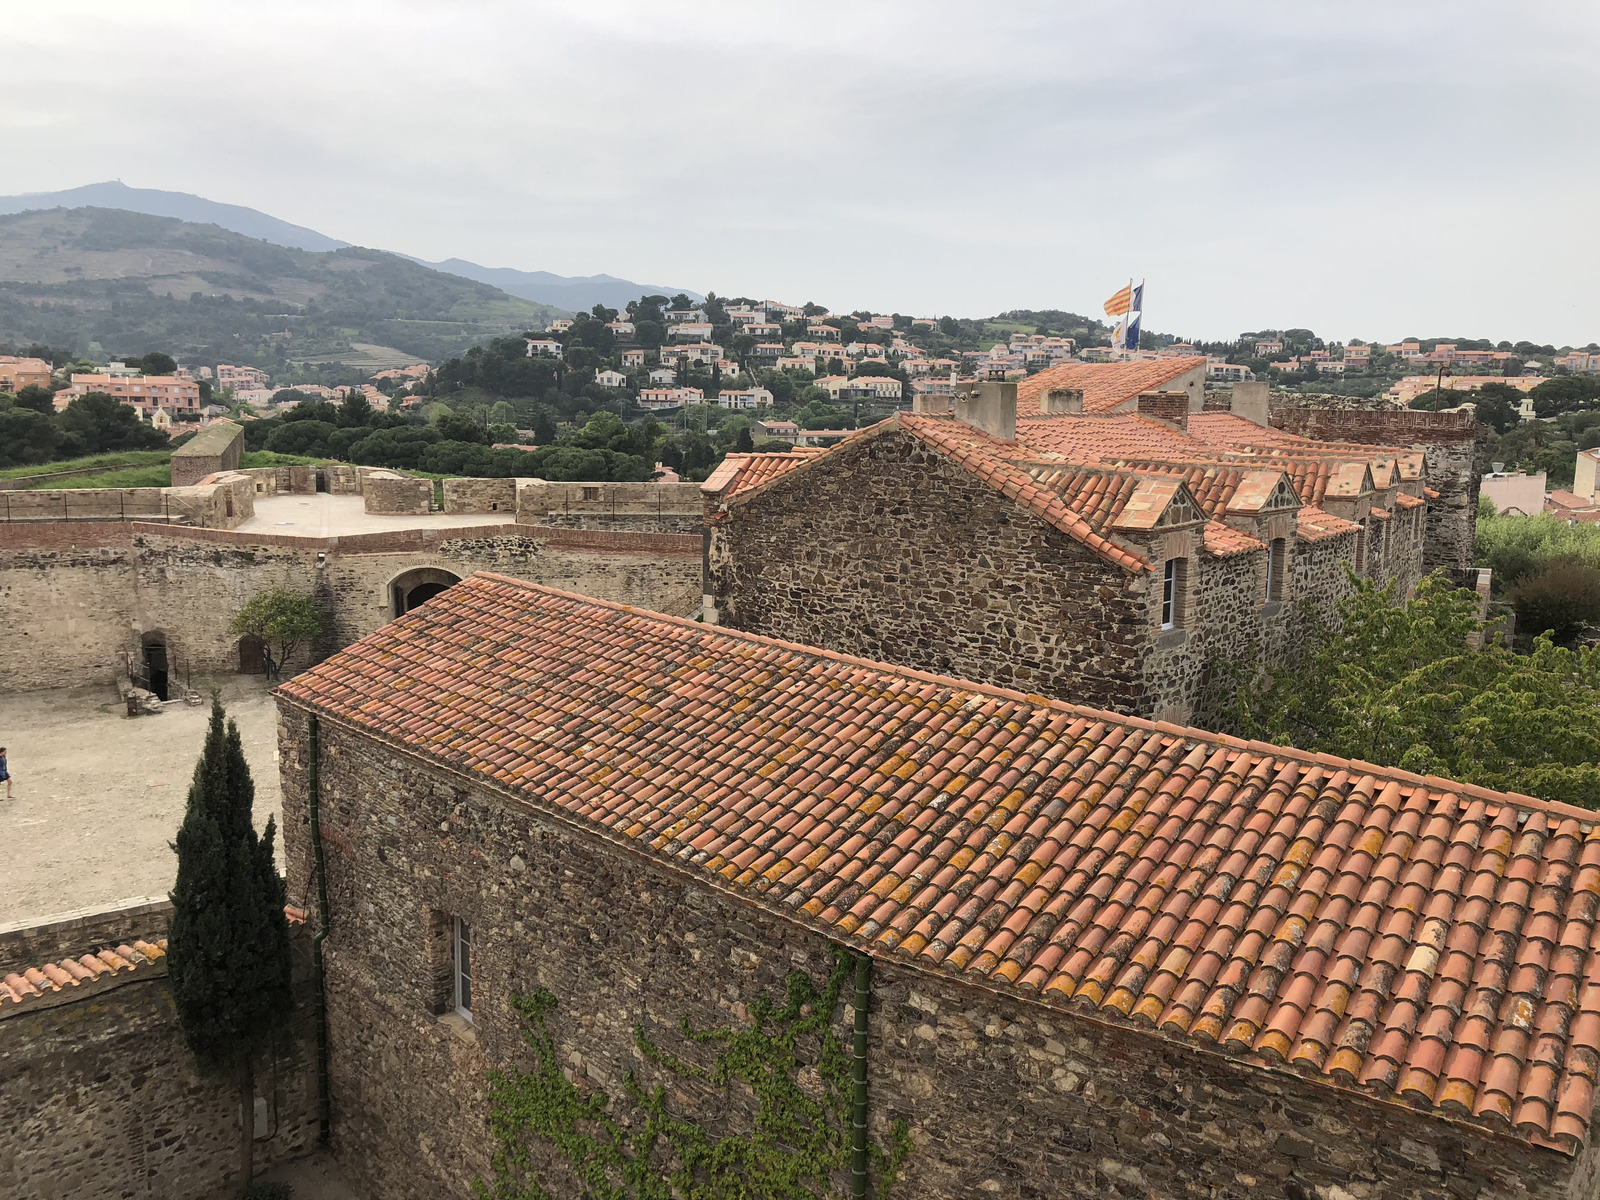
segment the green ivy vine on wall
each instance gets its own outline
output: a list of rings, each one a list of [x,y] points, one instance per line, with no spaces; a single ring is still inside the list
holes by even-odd
[[[747,1027],[702,1031],[682,1019],[681,1034],[690,1046],[714,1049],[709,1067],[696,1066],[658,1048],[636,1025],[633,1036],[640,1054],[664,1079],[648,1086],[630,1072],[623,1084],[629,1111],[620,1117],[606,1092],[583,1094],[561,1072],[548,1022],[559,1003],[554,995],[542,989],[513,1001],[524,1021],[523,1038],[537,1059],[533,1070],[489,1072],[494,1181],[474,1181],[483,1200],[549,1200],[530,1153],[534,1141],[551,1145],[570,1166],[586,1200],[847,1200],[849,1189],[837,1183],[849,1169],[851,1145],[851,1056],[834,1027],[840,996],[853,971],[853,955],[836,947],[834,969],[821,991],[803,971],[790,974],[781,1008],[763,994],[751,1001]],[[684,1112],[668,1112],[669,1093],[679,1104],[689,1091],[737,1092],[741,1085],[754,1095],[754,1114],[746,1131],[713,1133]],[[886,1200],[912,1143],[904,1120],[894,1122],[887,1147],[870,1143],[875,1200]]]

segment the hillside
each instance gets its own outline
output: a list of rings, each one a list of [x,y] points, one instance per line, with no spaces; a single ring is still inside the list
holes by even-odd
[[[0,215],[40,209],[98,207],[172,218],[202,224],[214,224],[230,231],[286,247],[315,251],[342,249],[350,244],[244,206],[217,202],[193,194],[127,186],[119,180],[86,185],[57,192],[31,193],[0,197]]]
[[[367,361],[375,347],[437,361],[489,337],[540,327],[560,310],[507,295],[495,287],[434,270],[388,252],[350,247],[319,253],[282,247],[220,228],[119,210],[80,207],[0,215],[0,342],[44,341],[88,354],[138,353],[159,348],[196,363],[223,361],[280,370],[290,363]]]
[[[682,293],[695,303],[703,301],[704,295],[689,289],[651,284],[642,284],[604,274],[584,277],[567,277],[548,272],[485,267],[457,257],[440,262],[413,261],[497,287],[511,295],[573,311],[587,311],[597,303],[622,311],[628,303],[648,294],[671,296]]]

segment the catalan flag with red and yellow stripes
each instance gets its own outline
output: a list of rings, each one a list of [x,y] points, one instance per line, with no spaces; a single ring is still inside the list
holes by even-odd
[[[1121,316],[1126,314],[1131,310],[1133,287],[1132,282],[1117,292],[1104,303],[1104,310],[1107,315],[1114,316]]]

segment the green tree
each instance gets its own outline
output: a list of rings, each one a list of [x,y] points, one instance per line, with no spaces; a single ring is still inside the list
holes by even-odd
[[[362,427],[370,425],[374,412],[370,402],[364,393],[357,391],[350,391],[343,399],[339,410],[338,423],[341,427],[350,428]]]
[[[95,454],[114,451],[151,449],[163,446],[169,441],[166,434],[143,423],[135,409],[104,393],[88,393],[74,398],[58,418],[58,424],[64,433],[75,434],[81,439],[82,453]]]
[[[448,411],[440,414],[434,424],[442,440],[469,442],[487,445],[489,440],[487,429],[473,418],[463,413]]]
[[[742,453],[750,453],[754,451],[754,444],[750,429],[746,427],[738,430],[735,440],[734,451]]]
[[[49,388],[36,384],[30,384],[17,391],[15,398],[16,405],[49,416],[54,414],[54,395]]]
[[[130,366],[137,365],[146,376],[171,376],[176,372],[178,363],[171,355],[161,352],[150,352],[140,358],[129,363]]]
[[[0,410],[0,466],[20,466],[47,463],[53,459],[63,439],[60,431],[51,419],[27,408],[16,407]]]
[[[227,721],[220,701],[214,701],[209,729],[188,796],[186,812],[174,843],[178,864],[168,936],[168,970],[175,1005],[185,1040],[203,1073],[235,1078],[238,1087],[240,1189],[248,1190],[253,1176],[255,1062],[286,1025],[293,1005],[285,886],[274,865],[275,821],[269,816],[264,833],[258,836],[252,822],[254,786],[235,722]]]
[[[266,671],[270,679],[280,678],[283,667],[301,646],[315,641],[322,633],[322,617],[312,596],[281,588],[256,593],[230,621],[229,632],[236,637],[253,637],[262,644]]]
[[[1226,732],[1592,808],[1600,807],[1600,649],[1566,650],[1544,635],[1525,656],[1504,647],[1478,616],[1478,598],[1436,575],[1422,581],[1413,598],[1395,605],[1392,585],[1382,589],[1351,575],[1354,593],[1338,605],[1337,620],[1313,625],[1303,656],[1294,665],[1213,664],[1222,690],[1219,718]]]

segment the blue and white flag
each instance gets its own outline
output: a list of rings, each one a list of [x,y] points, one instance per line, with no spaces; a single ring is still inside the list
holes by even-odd
[[[1142,315],[1142,298],[1144,283],[1142,282],[1133,289],[1129,311],[1124,321],[1123,349],[1136,350],[1139,346],[1140,322]]]

